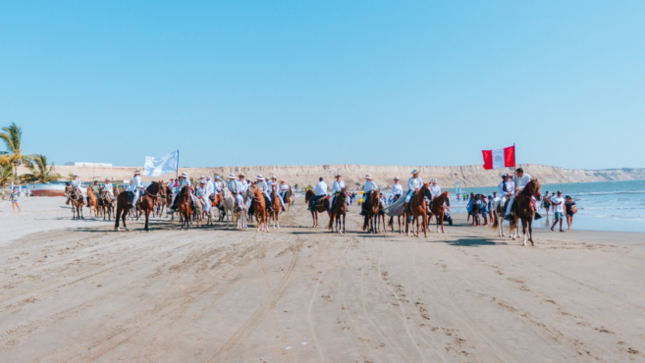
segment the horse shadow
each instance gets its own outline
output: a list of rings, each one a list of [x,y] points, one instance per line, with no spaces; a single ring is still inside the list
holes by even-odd
[[[436,242],[445,243],[452,246],[465,247],[479,247],[486,246],[505,245],[509,245],[505,242],[498,242],[493,240],[489,238],[471,236],[473,237],[467,237],[461,238],[454,240],[441,240]]]

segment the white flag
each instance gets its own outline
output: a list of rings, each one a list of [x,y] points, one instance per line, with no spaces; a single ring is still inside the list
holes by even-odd
[[[154,177],[173,172],[176,172],[178,169],[178,158],[179,152],[178,150],[162,157],[152,157],[146,156],[146,160],[144,166],[144,170],[142,174],[145,176]]]

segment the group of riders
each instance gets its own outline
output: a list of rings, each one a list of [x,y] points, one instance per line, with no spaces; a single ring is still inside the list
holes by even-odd
[[[252,183],[246,179],[244,173],[236,176],[230,173],[226,184],[216,175],[213,180],[209,177],[201,176],[196,187],[192,189],[192,182],[186,173],[181,173],[176,180],[171,178],[167,186],[173,197],[167,213],[172,214],[177,210],[176,197],[184,188],[188,188],[193,202],[198,198],[203,206],[205,212],[209,212],[212,205],[211,195],[220,193],[225,187],[233,195],[240,207],[244,206],[245,200],[244,195]],[[503,174],[499,186],[500,204],[506,208],[506,219],[510,218],[512,205],[516,195],[531,181],[531,177],[520,168],[515,170],[515,175]],[[401,184],[398,176],[393,178],[391,189],[394,202],[404,196],[404,210],[408,208],[410,202],[416,193],[423,187],[424,183],[417,170],[412,170],[412,175],[408,180],[406,192]],[[280,200],[283,212],[285,210],[284,197],[290,187],[283,179],[279,184],[276,175],[266,179],[261,175],[257,175],[255,183],[263,194],[268,208],[272,212],[271,194],[275,189]],[[330,208],[334,207],[334,202],[338,194],[346,191],[346,186],[340,173],[335,173],[330,195],[327,186],[322,176],[314,189],[315,196],[310,200],[309,210],[315,211],[317,201],[330,196]],[[141,170],[136,170],[127,190],[131,193],[132,206],[136,206],[141,195],[145,192],[141,178]],[[380,190],[371,175],[366,175],[363,190],[364,198]],[[429,189],[432,199],[439,196],[442,192],[437,179],[432,179]],[[81,189],[81,181],[78,175],[73,175],[71,185],[76,195],[82,195]],[[103,188],[113,201],[115,189],[110,180],[106,179]],[[536,213],[535,219],[540,219],[540,215]],[[366,211],[361,210],[362,216]]]
[[[418,170],[411,171],[412,177],[408,179],[407,190],[405,194],[404,208],[407,209],[411,200],[414,196],[424,185],[423,181],[419,174]],[[309,210],[313,211],[317,201],[328,196],[328,187],[321,176],[318,183],[314,189],[315,196],[310,201]],[[345,184],[340,173],[334,174],[335,180],[332,186],[330,198],[330,208],[334,207],[334,201],[339,193],[346,189]],[[364,201],[370,194],[379,192],[379,187],[374,181],[372,175],[366,175],[363,190]],[[400,179],[397,175],[393,180],[391,188],[393,199],[395,201],[399,200],[404,194],[403,186],[400,183]],[[437,179],[432,179],[430,188],[429,189],[433,199],[439,196],[442,192]],[[363,208],[361,215],[366,214]],[[365,208],[365,202],[362,207]]]

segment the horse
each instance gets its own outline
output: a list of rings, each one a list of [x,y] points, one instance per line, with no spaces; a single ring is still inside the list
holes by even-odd
[[[146,189],[145,193],[139,197],[139,205],[145,217],[145,224],[144,228],[147,233],[149,230],[149,216],[155,204],[158,197],[159,187],[159,183],[153,181]],[[128,191],[123,191],[117,197],[117,207],[115,225],[115,231],[118,231],[119,227],[119,219],[122,218],[124,227],[127,231],[126,220],[126,216],[131,208],[133,208],[132,201],[128,202]],[[133,209],[137,209],[135,205]]]
[[[493,207],[493,211],[494,221],[491,228],[498,230],[498,237],[505,237],[503,224],[504,224],[506,213],[506,203],[510,203],[510,196],[504,205],[501,203],[501,199],[495,202]],[[514,240],[519,237],[517,228],[511,229],[509,228],[509,237]],[[513,224],[509,222],[509,226]]]
[[[405,221],[405,215],[406,214],[397,216],[397,220],[399,229],[399,234],[403,233],[402,232],[402,227],[401,218],[404,218]],[[389,220],[388,224],[391,228],[391,232],[394,233],[394,225],[393,227],[394,221],[394,216],[390,216],[390,220]],[[393,199],[392,203],[396,202],[398,200],[403,196],[400,195],[396,195]]]
[[[277,190],[277,185],[273,185],[273,191],[272,189],[270,200],[273,211],[269,213],[269,218],[272,224],[272,228],[280,228],[279,221],[279,217],[282,210],[282,205]]]
[[[534,217],[535,211],[533,204],[532,197],[535,197],[537,201],[541,200],[540,190],[541,186],[537,178],[531,180],[515,197],[511,210],[511,229],[517,228],[518,220],[520,218],[522,222],[523,240],[523,246],[526,246],[527,239],[531,242],[531,246],[534,246],[534,242],[532,238],[532,222]]]
[[[177,211],[179,216],[180,224],[181,225],[180,229],[189,229],[192,224],[192,218],[191,220],[192,212],[192,199],[191,195],[192,187],[190,186],[184,186],[181,190],[176,197]]]
[[[266,204],[265,197],[263,193],[259,188],[257,184],[252,184],[246,192],[247,198],[251,199],[252,206],[256,217],[257,225],[257,232],[268,232],[268,207]]]
[[[203,210],[205,203],[200,200],[200,198],[195,197],[194,202],[194,207],[192,211],[192,221],[196,222],[196,223],[199,228],[202,224],[204,211]]]
[[[100,198],[99,199],[99,206],[101,207],[104,219],[105,221],[107,215],[107,220],[111,220],[111,216],[114,211],[114,200],[108,191],[105,187],[101,187],[99,191]]]
[[[330,219],[328,227],[333,234],[334,230],[334,222],[335,220],[336,230],[339,234],[345,234],[345,222],[347,210],[347,195],[346,188],[342,188],[335,196],[333,205],[331,206],[330,215]]]
[[[439,232],[439,228],[441,228],[441,233],[445,233],[444,228],[444,223],[445,211],[447,207],[450,207],[450,199],[448,191],[443,191],[440,195],[436,197],[432,200],[431,209],[431,214],[428,220],[428,224],[433,215],[435,216],[437,225],[437,232]]]
[[[236,197],[226,188],[223,191],[223,200],[222,204],[224,208],[224,214],[226,218],[227,222],[227,229],[229,229],[231,221],[233,222],[234,228],[241,229],[240,218],[243,214],[243,210],[238,207]]]
[[[367,196],[364,195],[363,201],[364,221],[363,228],[362,226],[363,231],[367,231],[369,233],[378,233],[377,219],[380,208],[380,203],[379,196],[380,190],[375,190],[370,192]]]
[[[430,199],[432,197],[430,191],[429,187],[430,183],[425,183],[416,193],[410,202],[409,207],[409,215],[406,215],[406,231],[409,235],[410,230],[409,228],[410,220],[409,216],[413,219],[412,221],[413,227],[416,222],[417,229],[415,236],[419,238],[419,217],[423,217],[421,219],[422,226],[423,224],[424,237],[427,237],[427,209],[425,199],[426,198]]]
[[[286,212],[290,211],[295,214],[296,213],[295,209],[295,205],[294,201],[293,194],[291,187],[289,187],[285,193],[283,200],[286,207]]]
[[[330,196],[324,196],[326,197],[319,198],[316,203],[314,207],[314,211],[311,211],[313,223],[312,228],[319,227],[318,220],[318,213],[327,212],[330,216]],[[309,207],[309,202],[316,194],[311,190],[307,190],[305,194],[305,202]]]
[[[385,219],[385,215],[384,211],[385,207],[381,201],[380,196],[379,197],[379,208],[378,212],[375,217],[377,221],[377,232],[380,232],[381,224],[382,223],[384,232],[387,232],[386,224]]]
[[[91,186],[88,186],[86,192],[88,199],[89,217],[92,217],[92,212],[94,209],[95,217],[98,217],[99,206],[99,202],[98,198],[93,190]]]
[[[209,198],[211,202],[211,208],[209,218],[209,223],[212,224],[212,220],[213,214],[215,209],[219,211],[218,220],[218,221],[222,221],[224,216],[223,215],[222,211],[220,210],[220,206],[222,206],[223,200],[223,194],[221,190],[216,193],[212,193],[209,197]]]
[[[65,189],[65,196],[67,196],[73,205],[71,206],[73,219],[83,219],[83,211],[84,199],[82,193],[81,193],[71,185],[67,185]]]
[[[167,204],[166,202],[167,198],[168,188],[164,185],[163,181],[160,181],[159,197],[153,211],[153,216],[157,217],[161,217]]]

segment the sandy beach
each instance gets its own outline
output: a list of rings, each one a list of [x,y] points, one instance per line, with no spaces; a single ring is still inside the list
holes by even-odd
[[[492,229],[466,226],[464,216],[455,215],[456,226],[446,228],[446,234],[430,233],[427,238],[413,238],[390,233],[368,235],[359,231],[358,207],[352,206],[344,236],[309,228],[312,219],[299,199],[296,214],[282,214],[282,229],[268,233],[226,230],[221,226],[180,231],[166,220],[154,219],[151,232],[145,233],[141,221],[130,225],[130,232],[113,232],[113,224],[99,220],[73,221],[63,198],[26,198],[20,201],[24,212],[12,214],[9,202],[0,203],[0,336],[0,362],[472,362],[612,362],[645,361],[645,234],[633,233],[575,231],[557,234],[543,229],[535,230],[536,247],[521,247],[521,241],[498,237]]]

